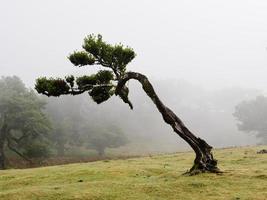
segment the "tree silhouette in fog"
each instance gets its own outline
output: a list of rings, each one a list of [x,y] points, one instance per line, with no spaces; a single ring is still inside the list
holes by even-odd
[[[7,149],[14,152],[21,157],[29,161],[29,157],[32,157],[44,155],[48,153],[45,144],[44,140],[40,143],[40,139],[46,139],[43,136],[47,135],[50,130],[50,125],[49,121],[43,112],[45,102],[39,98],[33,90],[26,88],[22,81],[18,77],[15,76],[11,77],[2,77],[0,80],[0,169],[6,168],[7,157],[5,153]]]
[[[257,134],[256,136],[261,139],[262,143],[267,144],[267,120],[266,122],[267,114],[267,98],[263,96],[258,96],[257,98],[249,101],[244,101],[240,103],[236,106],[234,114],[233,114],[239,122],[238,125],[238,129],[245,132],[252,133],[254,133],[253,132]]]

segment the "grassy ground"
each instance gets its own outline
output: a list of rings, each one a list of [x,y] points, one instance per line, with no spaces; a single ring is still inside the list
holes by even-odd
[[[215,150],[215,156],[219,161],[219,167],[226,172],[222,175],[208,174],[203,174],[191,177],[181,175],[191,166],[194,155],[190,152],[122,160],[101,161],[82,164],[73,164],[58,166],[19,170],[12,170],[0,171],[0,200],[7,200],[75,200],[110,200],[114,199],[133,200],[187,200],[191,199],[204,200],[267,200],[267,154],[256,154],[256,151],[267,147],[267,146],[261,146],[257,147],[247,147]]]

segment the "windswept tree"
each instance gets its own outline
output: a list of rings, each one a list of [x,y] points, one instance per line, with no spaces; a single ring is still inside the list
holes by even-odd
[[[11,77],[2,77],[0,80],[0,169],[6,169],[6,157],[5,150],[8,149],[14,152],[24,159],[29,160],[29,157],[31,157],[33,151],[32,147],[36,148],[36,145],[33,145],[36,140],[36,139],[45,134],[49,133],[49,122],[44,114],[43,115],[42,109],[44,108],[45,102],[41,100],[34,92],[33,90],[27,89],[20,79],[15,76]],[[35,149],[35,153],[39,150]]]
[[[79,95],[87,91],[94,101],[99,104],[106,101],[115,94],[121,98],[124,103],[128,104],[132,110],[133,106],[128,97],[129,90],[126,83],[132,79],[136,80],[140,82],[144,91],[156,106],[158,110],[162,115],[164,121],[171,126],[174,131],[190,145],[195,152],[196,156],[192,167],[189,171],[190,174],[194,174],[204,172],[220,172],[217,166],[217,160],[213,159],[212,147],[202,139],[194,135],[175,114],[171,109],[164,105],[156,93],[152,85],[146,76],[140,73],[127,71],[126,67],[136,56],[135,52],[130,47],[126,47],[121,44],[111,45],[102,40],[102,36],[91,34],[84,39],[83,47],[83,51],[76,51],[69,55],[69,60],[76,66],[81,67],[91,65],[98,65],[103,67],[103,69],[98,71],[96,74],[86,75],[80,77],[68,76],[63,79],[45,78],[47,77],[38,78],[36,82],[36,90],[40,93],[49,96],[72,95]]]
[[[248,101],[244,101],[240,103],[236,106],[234,114],[233,114],[239,122],[237,125],[239,130],[249,133],[256,133],[256,136],[262,140],[262,143],[267,144],[267,120],[266,122],[267,116],[267,97],[262,96],[258,96],[256,99]]]

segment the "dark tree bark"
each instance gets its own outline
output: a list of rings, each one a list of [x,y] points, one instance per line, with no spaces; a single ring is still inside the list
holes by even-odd
[[[120,95],[125,85],[130,79],[134,79],[138,81],[142,84],[143,89],[157,107],[158,111],[162,114],[164,121],[172,127],[174,131],[190,145],[194,151],[196,155],[193,166],[188,172],[189,174],[193,175],[199,173],[207,172],[220,173],[220,171],[217,166],[217,160],[214,159],[211,151],[212,147],[206,143],[206,141],[194,135],[175,114],[175,113],[163,104],[157,95],[152,85],[146,76],[142,74],[134,72],[128,72],[120,79],[115,92],[116,95]],[[131,101],[126,102],[132,107]]]
[[[4,142],[0,141],[0,170],[5,169],[6,165],[5,167],[5,159],[4,146]]]
[[[4,124],[0,131],[0,170],[5,169],[6,167],[6,159],[4,149],[6,141],[6,136],[7,126]]]

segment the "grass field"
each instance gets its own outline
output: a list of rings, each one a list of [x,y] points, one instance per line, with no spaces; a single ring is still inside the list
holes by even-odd
[[[245,147],[239,148],[219,149],[214,151],[215,156],[219,161],[219,166],[225,173],[221,175],[211,174],[203,174],[195,176],[183,176],[182,174],[191,167],[194,155],[190,152],[154,156],[122,160],[110,160],[79,164],[73,164],[58,166],[29,169],[0,171],[0,200],[7,200],[77,200],[110,200],[114,199],[133,200],[187,200],[191,199],[202,200],[267,200],[267,154],[256,154],[257,151],[267,147],[267,146],[259,146],[257,147]]]

